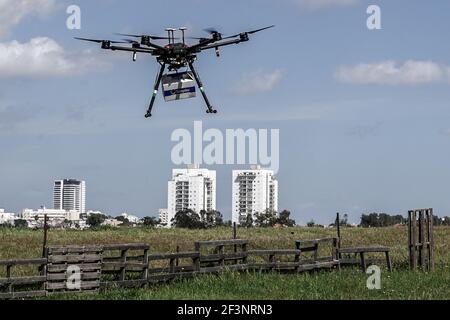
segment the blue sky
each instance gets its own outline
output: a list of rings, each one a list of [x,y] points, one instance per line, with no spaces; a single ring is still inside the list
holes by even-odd
[[[289,208],[298,222],[305,223],[312,219],[321,223],[330,223],[336,212],[348,213],[352,221],[358,222],[360,214],[373,211],[404,214],[414,207],[434,207],[438,215],[448,215],[450,211],[449,191],[450,171],[450,44],[445,34],[450,28],[450,2],[405,1],[311,0],[180,1],[102,0],[95,1],[7,0],[0,3],[0,74],[0,206],[15,212],[27,207],[51,206],[52,180],[71,177],[87,180],[88,207],[116,214],[126,211],[142,216],[156,214],[158,208],[166,207],[167,183],[173,167],[170,156],[174,143],[170,141],[171,132],[179,127],[192,130],[194,121],[202,119],[204,128],[233,129],[239,128],[280,129],[280,209]],[[163,34],[166,27],[189,26],[191,35],[202,35],[202,29],[211,26],[219,28],[226,35],[272,24],[277,27],[254,36],[249,43],[223,49],[221,59],[217,59],[213,52],[201,55],[197,67],[211,100],[220,113],[216,116],[207,116],[202,98],[167,104],[158,96],[152,120],[143,119],[157,69],[153,58],[141,56],[134,64],[129,54],[103,51],[94,45],[73,40],[75,36],[109,38],[116,32]],[[213,166],[218,175],[218,208],[227,218],[231,217],[231,171],[239,166]],[[82,15],[82,30],[66,29],[66,7],[72,4],[80,5]],[[369,31],[366,26],[368,4],[379,4],[382,14],[382,30]],[[261,78],[270,79],[270,86],[259,86]],[[34,56],[40,50],[49,50],[50,54]]]

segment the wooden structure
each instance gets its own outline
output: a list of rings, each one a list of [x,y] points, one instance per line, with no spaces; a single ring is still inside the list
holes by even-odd
[[[200,254],[199,261],[199,271],[203,273],[212,272],[216,272],[225,268],[237,270],[242,269],[242,265],[246,265],[248,256],[247,248],[249,241],[240,239],[235,239],[231,240],[211,241],[199,241],[195,242],[195,251]]]
[[[6,273],[5,277],[0,277],[0,300],[5,299],[18,299],[34,297],[46,296],[47,292],[45,286],[47,279],[45,275],[39,273],[47,263],[47,259],[23,259],[21,260],[8,260],[0,261],[0,267],[6,268]],[[31,276],[14,276],[14,269],[21,267],[30,268],[34,268],[37,275]]]
[[[409,262],[411,270],[417,270],[418,265],[423,269],[431,271],[434,270],[435,261],[434,254],[433,229],[433,209],[420,209],[418,210],[412,210],[408,212],[408,238],[409,242],[408,246],[409,250]]]
[[[385,260],[383,259],[386,264],[388,270],[392,273],[392,262],[390,256],[390,248],[386,247],[358,247],[354,248],[342,248],[338,249],[340,260],[341,265],[351,265],[360,264],[362,271],[366,272],[368,264],[374,264],[378,263],[382,261],[381,259],[367,259],[365,254],[372,253],[381,253],[385,255]],[[355,258],[342,258],[343,253],[349,255],[354,254],[355,256],[359,255],[359,259]]]
[[[302,252],[300,253],[308,253],[313,254],[305,260],[301,260],[302,268],[305,270],[315,269],[330,268],[336,267],[340,270],[340,263],[338,253],[338,245],[339,241],[338,238],[332,237],[327,238],[323,238],[310,240],[300,240],[296,241],[296,248]],[[323,248],[327,246],[329,248]]]
[[[46,290],[50,293],[73,292],[97,292],[100,287],[100,280],[102,273],[102,260],[103,246],[48,246],[46,250],[47,263],[46,268],[46,277],[47,275]]]
[[[301,272],[336,268],[340,271],[341,261],[338,255],[346,253],[359,253],[364,267],[367,261],[364,254],[370,252],[389,252],[388,248],[338,248],[338,238],[311,239],[295,241],[295,248],[258,250],[248,250],[249,241],[244,239],[200,241],[194,243],[195,251],[179,252],[179,248],[173,253],[150,253],[150,245],[141,243],[129,244],[86,246],[46,246],[45,251],[45,258],[41,259],[0,261],[0,266],[6,267],[6,278],[0,278],[0,299],[11,299],[41,296],[58,293],[96,292],[106,287],[131,287],[135,288],[176,279],[190,277],[199,274],[222,272],[226,270],[272,272]],[[24,265],[38,267],[39,275],[31,277],[13,277],[11,268]],[[390,269],[390,260],[387,254],[388,265]]]

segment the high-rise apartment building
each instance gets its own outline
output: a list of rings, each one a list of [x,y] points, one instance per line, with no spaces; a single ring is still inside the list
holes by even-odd
[[[79,212],[81,214],[86,214],[86,188],[85,181],[80,181],[72,179],[66,179],[64,180],[58,180],[54,182],[54,191],[53,195],[54,205],[54,209],[60,210],[75,211]]]
[[[172,175],[172,180],[168,182],[168,205],[167,220],[169,227],[176,213],[183,210],[190,209],[198,213],[203,210],[207,211],[216,210],[216,172],[206,169],[201,169],[196,165],[192,165],[185,169],[174,169]]]
[[[259,166],[251,166],[250,170],[233,170],[232,203],[232,221],[238,224],[250,214],[253,216],[257,213],[262,213],[268,210],[278,211],[278,182],[275,177],[273,171],[263,169]]]

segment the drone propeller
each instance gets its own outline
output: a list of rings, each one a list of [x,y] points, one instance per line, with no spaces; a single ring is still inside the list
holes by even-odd
[[[217,29],[213,28],[207,28],[202,30],[204,30],[204,31],[210,34],[216,34],[220,33]]]
[[[74,39],[80,40],[82,41],[86,41],[98,43],[103,43],[118,44],[125,43],[127,42],[119,41],[103,40],[93,39],[83,38],[75,37]]]
[[[250,31],[244,32],[230,36],[223,38],[224,39],[229,39],[237,37],[243,34],[251,35],[252,34],[269,29],[275,27],[275,25],[271,25],[271,26],[266,27]]]
[[[169,38],[167,37],[156,36],[150,35],[142,35],[128,34],[116,33],[116,35],[127,36],[127,37],[142,38],[146,37],[153,40],[169,40]]]

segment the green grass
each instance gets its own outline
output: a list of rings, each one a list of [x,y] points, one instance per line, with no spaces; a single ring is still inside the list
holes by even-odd
[[[382,273],[382,290],[368,290],[366,286],[367,276],[358,270],[349,269],[338,272],[326,272],[295,274],[271,274],[226,272],[216,275],[203,275],[192,279],[141,289],[132,289],[128,290],[116,289],[105,291],[98,295],[61,295],[52,297],[52,299],[67,299],[150,300],[182,300],[186,299],[201,300],[213,300],[217,299],[232,300],[294,300],[331,299],[335,300],[376,299],[395,299],[400,300],[413,299],[417,300],[438,299],[450,299],[450,272],[438,271],[432,274],[403,272]]]
[[[366,285],[367,276],[356,269],[345,269],[340,272],[334,271],[328,272],[295,274],[223,273],[219,275],[203,275],[192,279],[141,289],[117,289],[105,291],[98,295],[72,295],[55,297],[65,299],[245,299],[450,299],[450,227],[435,227],[435,241],[436,271],[432,273],[418,272],[409,272],[407,266],[407,227],[400,228],[344,229],[342,233],[342,246],[391,246],[395,273],[382,272],[382,290],[367,290]],[[192,251],[196,240],[231,239],[232,230],[225,228],[197,231],[188,230],[142,229],[132,229],[124,228],[115,230],[77,231],[49,230],[49,244],[91,244],[136,243],[141,242],[150,244],[151,252],[175,252],[177,246],[183,251]],[[290,228],[281,230],[273,229],[262,229],[238,230],[238,237],[250,240],[250,249],[285,248],[294,248],[294,240],[315,238],[335,235],[335,230],[315,228]],[[29,258],[39,257],[42,252],[42,231],[0,229],[0,259]],[[23,275],[28,272],[26,269],[17,271]],[[0,277],[4,276],[4,271],[0,269]]]

